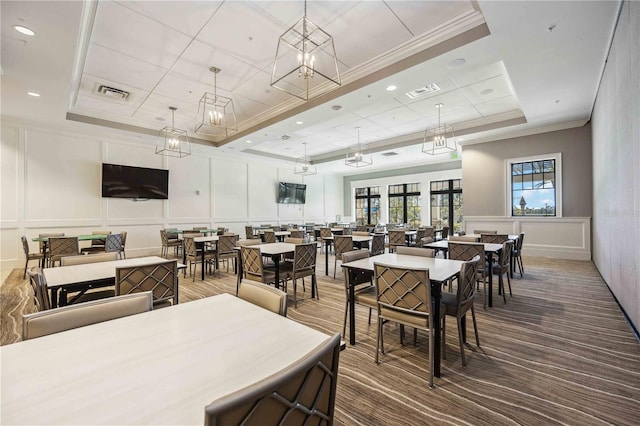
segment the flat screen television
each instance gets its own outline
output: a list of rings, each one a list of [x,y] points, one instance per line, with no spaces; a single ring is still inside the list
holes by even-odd
[[[168,180],[169,170],[136,167],[104,163],[102,165],[102,197],[110,198],[145,199],[168,199]]]
[[[306,199],[306,184],[301,184],[293,183],[279,182],[277,198],[277,202],[281,204],[304,204]]]

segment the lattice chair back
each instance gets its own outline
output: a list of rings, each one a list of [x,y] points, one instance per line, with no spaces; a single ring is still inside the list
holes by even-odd
[[[335,253],[336,257],[340,257],[344,253],[353,250],[353,240],[352,236],[344,236],[336,235],[334,237]]]
[[[29,276],[29,280],[34,294],[34,303],[38,311],[43,311],[51,309],[51,306],[46,280],[42,271],[39,267],[35,267],[30,270],[26,272]]]
[[[248,387],[214,401],[205,408],[205,426],[244,425],[262,424],[267,425],[300,425],[304,424],[333,425],[340,346],[340,334],[336,334],[320,345],[308,355],[288,368],[281,371]]]
[[[267,243],[276,243],[276,239],[275,232],[272,230],[265,230],[264,233],[264,242]]]
[[[511,252],[513,245],[513,241],[509,240],[502,242],[503,246],[502,250],[500,254],[499,264],[503,273],[509,270],[510,266],[510,258]]]
[[[234,249],[237,243],[237,235],[220,235],[218,243],[218,253],[219,255],[223,254],[227,254],[234,253]]]
[[[63,233],[45,233],[43,234],[39,234],[39,238],[50,237],[60,237],[66,235]],[[43,252],[45,244],[45,242],[43,241],[39,241],[39,251],[42,252]],[[47,250],[49,250],[49,247],[51,246],[47,246]]]
[[[480,256],[481,260],[485,258],[484,244],[480,243],[456,242],[449,242],[448,247],[448,257],[453,260],[457,260],[468,261],[472,260],[475,256]]]
[[[385,238],[384,234],[376,234],[372,237],[371,246],[371,255],[374,256],[379,254],[383,254],[385,251]]]
[[[426,236],[426,229],[422,228],[418,229],[416,231],[415,240],[417,246],[421,240]]]
[[[178,304],[178,283],[177,260],[170,260],[151,264],[116,268],[116,280],[115,289],[116,295],[120,295],[147,292],[152,292],[154,308],[160,305],[173,305]]]
[[[424,230],[424,234],[422,238],[428,237],[429,238],[433,238],[431,239],[435,240],[435,228],[433,227],[425,227]]]
[[[168,239],[167,234],[165,230],[160,230],[161,242],[163,246],[168,245]]]
[[[330,228],[320,228],[320,237],[323,238],[332,237],[333,234],[332,233]]]
[[[483,259],[479,256],[475,256],[471,261],[467,261],[462,264],[460,272],[459,284],[458,284],[456,297],[458,304],[458,311],[463,312],[470,308],[473,303],[476,288],[475,284],[476,280],[478,263]]]
[[[242,265],[245,278],[262,282],[263,270],[263,265],[260,247],[242,246],[241,249]]]
[[[197,255],[197,249],[196,244],[194,241],[194,237],[184,236],[183,238],[184,248],[186,256],[191,257],[196,257]]]
[[[508,234],[481,234],[481,242],[484,243],[488,243],[501,244],[508,240],[509,240]]]
[[[77,237],[49,237],[49,245],[50,255],[53,262],[58,260],[64,256],[79,255],[79,245]]]
[[[245,226],[245,235],[246,239],[254,239],[253,227],[251,226]]]
[[[404,230],[393,230],[388,232],[389,240],[389,244],[392,245],[404,245],[406,239]]]
[[[304,239],[305,237],[305,231],[301,230],[291,230],[290,233],[291,233],[290,236],[292,238],[300,238]]]
[[[393,265],[374,263],[374,270],[378,294],[379,313],[386,317],[392,317],[403,314],[416,315],[425,319],[429,318],[429,322],[431,322],[430,314],[431,310],[431,288],[429,280],[429,268],[400,268]]]
[[[296,245],[294,253],[294,269],[296,272],[301,271],[307,269],[315,269],[317,256],[317,248],[314,242],[307,244],[300,244]]]
[[[367,226],[363,225],[357,225],[356,227],[356,231],[363,232],[367,232]]]
[[[123,251],[122,238],[122,234],[111,234],[107,236],[105,247],[105,252],[109,253],[114,252],[119,253]]]
[[[476,234],[497,234],[497,230],[474,230],[473,233]]]
[[[21,240],[23,248],[23,250],[27,259],[29,258],[30,251],[27,238],[23,235],[22,237],[21,235]]]

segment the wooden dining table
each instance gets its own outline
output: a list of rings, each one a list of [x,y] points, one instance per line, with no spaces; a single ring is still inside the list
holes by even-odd
[[[43,269],[43,273],[47,282],[47,288],[49,289],[52,308],[66,304],[66,300],[61,300],[59,304],[58,292],[63,289],[71,291],[87,287],[94,288],[106,287],[115,285],[115,280],[116,268],[152,264],[168,260],[157,256],[147,256],[149,257],[133,258],[113,261],[82,264]],[[187,266],[178,262],[178,269],[183,269]]]
[[[325,342],[330,336],[228,294],[222,294],[172,306],[66,331],[0,347],[2,367],[0,423],[6,425],[132,425],[155,424],[180,425],[203,424],[205,406],[214,400],[242,389],[288,368]]]
[[[395,253],[386,253],[346,263],[341,265],[344,270],[345,284],[348,288],[349,324],[349,341],[351,345],[356,345],[355,306],[354,286],[350,283],[350,270],[359,270],[374,271],[374,263],[390,264],[400,268],[428,268],[434,306],[433,313],[435,321],[439,324],[440,312],[441,288],[443,283],[458,275],[463,262],[455,260],[406,255],[399,255]],[[440,327],[436,326],[434,332],[434,376],[440,377],[441,332]]]

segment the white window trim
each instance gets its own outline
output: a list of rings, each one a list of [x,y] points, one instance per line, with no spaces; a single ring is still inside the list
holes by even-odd
[[[522,218],[527,216],[514,216],[512,213],[512,184],[511,167],[513,163],[518,163],[531,161],[550,160],[555,160],[555,170],[556,216],[535,216],[535,218],[543,218],[547,217],[552,218],[562,218],[562,153],[554,153],[552,154],[545,154],[533,156],[508,159],[505,160],[505,171],[507,186],[507,191],[505,210],[505,216],[510,217]]]

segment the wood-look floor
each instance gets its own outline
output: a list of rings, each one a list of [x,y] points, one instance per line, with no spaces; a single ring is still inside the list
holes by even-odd
[[[417,347],[400,345],[397,326],[385,326],[386,355],[381,355],[381,365],[374,364],[376,323],[367,324],[367,309],[357,306],[357,344],[346,348],[341,354],[335,418],[337,424],[392,425],[459,424],[476,425],[545,424],[598,425],[640,425],[640,346],[624,317],[592,263],[538,258],[525,258],[526,275],[512,279],[513,297],[508,297],[506,306],[494,293],[494,307],[484,311],[482,307],[482,293],[478,295],[476,306],[481,347],[475,347],[470,320],[466,368],[461,366],[455,320],[448,319],[446,340],[447,358],[442,364],[442,378],[435,378],[435,387],[429,390],[425,335],[419,335]],[[340,271],[336,280],[324,275],[324,256],[318,254],[320,301],[309,299],[309,287],[306,293],[299,289],[298,309],[289,304],[289,318],[327,333],[341,332],[345,305],[344,285]],[[14,270],[0,288],[2,345],[20,340],[20,314],[33,310],[31,291],[20,270]],[[192,282],[189,276],[180,282],[180,303],[225,292],[235,293],[235,275],[223,271],[222,276]]]

